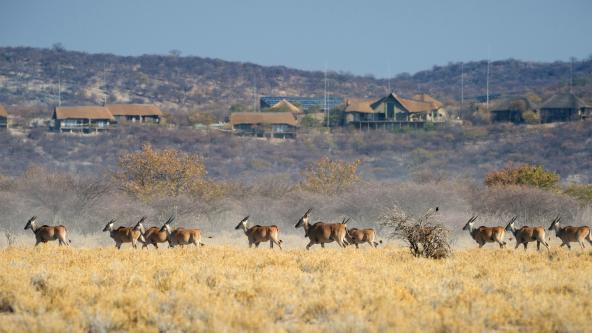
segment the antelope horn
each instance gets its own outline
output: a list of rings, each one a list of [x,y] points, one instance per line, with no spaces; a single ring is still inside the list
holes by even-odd
[[[247,216],[241,220],[241,223],[247,221],[248,220],[250,216]]]
[[[304,215],[305,216],[307,216],[312,210],[312,208],[309,208]]]
[[[169,224],[172,223],[175,219],[174,215],[173,215],[171,216],[170,216],[166,222],[165,223],[165,224]]]

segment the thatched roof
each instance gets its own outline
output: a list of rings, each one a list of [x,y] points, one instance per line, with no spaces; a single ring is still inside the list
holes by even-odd
[[[526,97],[518,97],[516,98],[510,98],[497,102],[494,106],[490,111],[491,112],[515,111],[521,111],[519,112],[525,111],[534,110],[538,107],[533,103]]]
[[[110,104],[106,106],[109,110],[113,116],[162,116],[162,112],[156,105],[152,104]]]
[[[410,99],[400,98],[399,99],[400,103],[406,108],[408,112],[413,113],[430,112],[439,109],[431,102],[424,102]]]
[[[586,103],[581,99],[571,93],[563,93],[554,95],[545,101],[541,104],[540,109],[571,109],[592,108],[592,107]]]
[[[101,106],[72,106],[70,107],[56,107],[54,111],[54,118],[59,120],[64,119],[107,119],[112,120],[113,116],[107,107]]]
[[[410,99],[423,102],[431,103],[433,104],[435,109],[443,108],[444,104],[443,103],[433,97],[429,95],[424,93],[420,93],[415,95]]]
[[[298,126],[297,120],[293,114],[288,112],[236,112],[230,114],[230,124],[233,126],[241,124],[285,124],[293,126]]]
[[[373,113],[376,111],[371,108],[372,100],[362,99],[347,99],[346,102],[345,112],[352,112],[369,113]]]
[[[376,107],[390,98],[395,99],[407,112],[414,113],[428,112],[439,109],[434,102],[426,102],[410,99],[400,97],[394,93],[392,93],[384,97],[374,101],[370,100],[352,99],[346,101],[346,105],[345,112],[376,113]],[[377,111],[382,113],[382,110]]]
[[[285,99],[282,99],[281,101],[273,105],[270,109],[274,111],[281,111],[285,110],[294,113],[302,113],[303,111],[299,108]]]
[[[1,104],[0,106],[0,117],[8,117],[8,114],[4,107]]]

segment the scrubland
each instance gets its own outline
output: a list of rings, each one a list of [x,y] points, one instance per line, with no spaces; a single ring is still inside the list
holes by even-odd
[[[291,248],[287,250],[248,249],[246,244],[143,250],[104,248],[59,248],[53,243],[35,248],[20,246],[5,248],[0,253],[0,332],[61,332],[74,331],[101,332],[114,331],[169,332],[191,331],[198,332],[365,332],[432,331],[444,332],[523,331],[533,332],[560,331],[583,332],[589,330],[592,315],[591,292],[592,253],[588,250],[565,250],[555,247],[549,252],[502,250],[495,248],[457,250],[451,258],[440,260],[415,258],[405,249],[393,244],[377,249],[337,249],[335,245],[323,250],[319,248],[309,251]]]

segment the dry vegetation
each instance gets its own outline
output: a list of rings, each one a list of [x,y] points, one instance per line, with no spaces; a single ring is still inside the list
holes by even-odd
[[[589,251],[568,251],[556,248],[542,253],[492,249],[458,251],[451,259],[433,260],[413,257],[408,251],[393,247],[360,250],[346,249],[272,251],[267,249],[250,250],[245,247],[216,246],[145,251],[131,250],[117,251],[111,248],[60,249],[53,244],[34,249],[17,247],[1,250],[0,258],[0,332],[128,331],[153,332],[205,331],[214,332],[244,331],[253,332],[381,332],[404,331],[473,332],[486,331],[573,332],[589,330],[592,313],[590,272],[592,268],[592,257]]]
[[[459,230],[471,214],[480,214],[479,224],[504,225],[509,216],[518,216],[517,225],[548,225],[553,217],[560,215],[567,225],[589,225],[592,215],[588,185],[566,186],[542,167],[522,166],[493,172],[490,178],[500,180],[488,185],[467,181],[425,178],[421,181],[379,181],[362,177],[360,161],[322,158],[302,169],[298,179],[273,173],[250,184],[230,178],[210,178],[208,160],[185,150],[145,148],[119,154],[117,170],[91,176],[33,166],[19,175],[0,177],[0,224],[5,237],[0,242],[0,331],[87,332],[133,331],[150,332],[209,331],[297,332],[486,331],[587,331],[592,316],[591,289],[592,251],[558,249],[558,241],[551,242],[551,252],[501,250],[490,246],[478,251],[469,235]],[[173,213],[178,214],[174,226],[200,227],[208,237],[205,247],[139,250],[115,250],[109,236],[97,233],[111,218],[118,218],[118,225],[132,225],[142,216],[148,216],[147,226],[159,225]],[[408,245],[412,252],[393,241],[376,249],[336,249],[334,244],[325,249],[303,250],[306,242],[293,226],[308,207],[314,207],[313,221],[338,222],[345,216],[352,217],[349,227],[375,227],[380,238],[396,238]],[[240,219],[249,214],[253,224],[279,225],[284,250],[248,249],[244,235],[233,229]],[[41,223],[65,224],[74,247],[58,248],[55,243],[32,248],[33,234],[22,230],[27,219],[38,214]],[[428,151],[419,154],[417,163],[425,165],[430,159]]]

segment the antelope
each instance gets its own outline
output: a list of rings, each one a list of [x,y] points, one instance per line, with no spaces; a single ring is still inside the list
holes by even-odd
[[[120,249],[123,243],[132,243],[133,248],[137,248],[137,244],[138,240],[145,242],[142,232],[141,224],[147,217],[143,217],[134,227],[125,227],[121,226],[114,230],[114,224],[117,220],[115,219],[110,220],[106,225],[103,230],[103,232],[109,232],[111,238],[115,241],[115,245],[117,249]]]
[[[310,242],[305,246],[308,251],[313,244],[320,244],[324,249],[324,244],[336,241],[341,248],[347,246],[345,239],[347,232],[346,224],[349,220],[344,219],[341,223],[331,223],[317,222],[311,225],[309,222],[310,218],[309,214],[313,210],[310,208],[299,220],[295,226],[295,228],[303,227],[305,231],[305,237],[309,237]]]
[[[49,241],[58,240],[59,246],[63,245],[68,246],[71,241],[67,239],[67,232],[65,226],[61,225],[55,226],[50,226],[46,225],[36,226],[37,216],[33,216],[27,223],[23,230],[31,229],[35,235],[36,240],[35,247],[40,243],[46,243]]]
[[[522,244],[526,251],[528,243],[533,241],[537,241],[537,250],[540,250],[540,246],[541,242],[549,251],[549,247],[547,242],[545,242],[545,229],[539,226],[537,227],[532,227],[524,226],[518,229],[515,227],[514,223],[518,216],[514,216],[510,221],[505,228],[505,230],[511,232],[516,240],[515,250]]]
[[[498,226],[496,227],[491,227],[481,226],[477,228],[474,227],[474,223],[478,216],[473,215],[468,221],[465,225],[462,230],[468,230],[472,238],[479,244],[479,248],[483,247],[486,243],[495,242],[499,244],[500,248],[504,248],[507,242],[503,241],[505,233],[504,228]]]
[[[562,243],[559,247],[567,246],[571,251],[571,245],[568,243],[574,242],[578,242],[583,249],[585,248],[583,240],[586,239],[591,245],[592,242],[589,226],[583,226],[577,227],[569,226],[561,227],[560,224],[561,217],[557,216],[552,222],[548,230],[554,230],[557,238],[561,239]]]
[[[283,241],[279,239],[279,229],[276,225],[266,226],[256,225],[249,228],[248,223],[249,215],[239,222],[235,229],[236,230],[242,228],[249,241],[249,247],[250,249],[254,243],[256,248],[258,247],[261,242],[270,242],[270,248],[274,249],[273,248],[273,243],[277,244],[281,251],[282,248],[281,245]]]
[[[354,244],[357,249],[359,244],[367,243],[374,247],[376,247],[383,242],[381,240],[378,242],[375,241],[376,237],[376,233],[375,229],[371,228],[364,229],[352,228],[347,230],[345,237],[348,244]]]
[[[145,240],[143,244],[142,249],[147,248],[151,244],[158,249],[158,243],[164,243],[169,241],[167,231],[161,231],[159,227],[153,226],[146,230],[143,224],[143,221],[138,222],[138,223],[143,233],[144,239]],[[171,217],[166,221],[170,223],[175,218]]]
[[[170,217],[164,224],[160,229],[160,232],[166,232],[169,243],[169,247],[173,247],[176,245],[185,246],[183,245],[193,244],[197,247],[198,245],[203,246],[206,245],[201,242],[201,229],[186,229],[182,227],[177,228],[173,230],[170,225],[174,219],[174,217]]]

